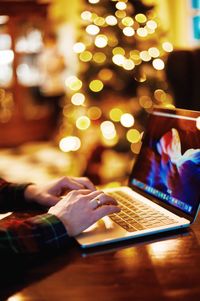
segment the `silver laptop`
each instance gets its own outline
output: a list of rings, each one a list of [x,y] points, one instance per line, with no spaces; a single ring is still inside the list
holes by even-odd
[[[166,109],[154,109],[149,115],[146,130],[143,139],[142,147],[134,165],[132,172],[129,179],[129,185],[125,187],[106,189],[104,191],[114,197],[118,201],[122,212],[105,217],[87,229],[75,238],[82,247],[86,248],[154,234],[187,227],[193,223],[198,213],[200,199],[200,112],[177,109],[172,110]]]

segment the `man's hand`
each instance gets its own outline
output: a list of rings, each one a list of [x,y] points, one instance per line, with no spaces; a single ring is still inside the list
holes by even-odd
[[[49,209],[48,213],[55,215],[64,225],[69,236],[76,236],[104,216],[114,213],[119,212],[120,208],[117,206],[117,202],[112,198],[101,191],[81,190],[72,191],[59,202],[54,206]]]
[[[45,185],[41,185],[32,184],[28,186],[27,187],[24,194],[27,201],[33,201],[40,204],[45,206],[49,206],[49,207],[54,205],[59,201],[61,196],[72,190],[88,189],[94,191],[96,190],[95,186],[92,183],[88,178],[84,177],[76,178],[78,177],[64,177],[60,179],[49,183]]]

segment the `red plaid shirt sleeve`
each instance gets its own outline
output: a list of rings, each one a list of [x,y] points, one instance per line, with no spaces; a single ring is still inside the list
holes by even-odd
[[[59,249],[67,243],[70,239],[64,226],[60,220],[56,216],[49,214],[43,214],[34,217],[28,218],[23,220],[14,218],[2,220],[0,224],[0,248],[2,249],[9,250],[15,253],[32,253],[55,249]],[[24,191],[28,184],[24,184],[18,185],[9,183],[2,179],[0,179],[0,210],[7,211],[12,211],[16,208],[22,208],[27,204],[24,198]]]

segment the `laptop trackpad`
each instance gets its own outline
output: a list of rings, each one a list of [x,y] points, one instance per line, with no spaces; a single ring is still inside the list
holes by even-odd
[[[105,243],[106,240],[114,240],[120,237],[126,236],[127,232],[127,231],[122,228],[115,223],[107,216],[106,216],[88,228],[82,233],[76,237],[76,239],[79,243],[80,244],[84,246],[85,245],[86,247],[95,244],[100,244],[103,242]]]

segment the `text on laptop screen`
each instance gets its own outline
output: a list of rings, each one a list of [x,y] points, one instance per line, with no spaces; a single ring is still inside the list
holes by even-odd
[[[156,111],[150,114],[147,130],[143,142],[142,148],[134,167],[131,179],[131,185],[138,188],[179,209],[187,213],[191,214],[196,210],[200,197],[200,115],[196,112],[190,112],[190,116],[182,114],[178,111]]]

